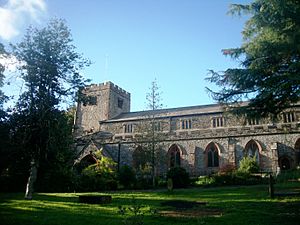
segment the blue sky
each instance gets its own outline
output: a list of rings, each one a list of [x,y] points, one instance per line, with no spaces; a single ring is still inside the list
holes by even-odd
[[[9,8],[8,3],[19,2],[19,6],[25,4],[24,10],[13,11],[12,15],[23,13],[22,20],[15,19],[13,34],[9,36],[5,31],[6,36],[1,35],[3,31],[4,20],[0,20],[0,41],[5,43],[18,41],[24,33],[24,28],[31,24],[41,26],[51,18],[56,17],[65,19],[73,35],[74,43],[79,51],[94,63],[83,72],[85,77],[92,79],[92,83],[99,83],[109,80],[131,93],[131,111],[145,110],[146,96],[152,81],[156,78],[161,89],[164,107],[176,107],[209,104],[214,102],[206,93],[205,86],[214,87],[204,80],[207,75],[209,69],[222,71],[230,67],[236,67],[240,64],[222,55],[221,50],[225,48],[240,47],[242,40],[241,32],[246,18],[234,17],[227,15],[229,5],[233,3],[249,3],[249,1],[235,0],[98,0],[81,1],[77,0],[0,0],[0,19],[4,16],[3,9]],[[14,8],[13,3],[9,7]]]

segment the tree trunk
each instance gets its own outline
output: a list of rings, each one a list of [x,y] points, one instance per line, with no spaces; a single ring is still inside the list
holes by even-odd
[[[34,184],[37,178],[38,164],[36,161],[36,160],[33,159],[31,162],[30,174],[27,183],[26,188],[25,199],[28,200],[32,200],[32,196],[34,191]]]
[[[155,174],[155,150],[154,141],[152,141],[152,152],[151,150],[152,157],[151,155],[152,159],[152,185],[154,189],[156,185],[155,182],[155,177],[156,179]]]

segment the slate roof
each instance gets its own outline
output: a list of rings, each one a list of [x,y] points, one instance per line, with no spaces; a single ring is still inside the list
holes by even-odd
[[[153,111],[150,110],[146,111],[142,111],[123,113],[116,117],[106,121],[101,121],[106,123],[115,122],[129,121],[138,120],[149,118],[149,115],[150,117],[152,113],[154,113],[156,118],[180,117],[196,115],[219,113],[223,112],[222,106],[219,104],[212,104],[208,105],[201,105],[197,106],[181,107],[177,108],[161,109]]]

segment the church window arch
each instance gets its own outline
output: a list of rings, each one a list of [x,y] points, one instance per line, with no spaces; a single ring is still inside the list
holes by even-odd
[[[206,166],[209,167],[219,167],[219,153],[218,148],[216,144],[217,143],[211,142],[206,148],[205,152],[206,158]]]
[[[244,153],[244,157],[253,157],[251,158],[255,157],[257,163],[259,164],[260,154],[261,147],[259,143],[256,141],[252,139],[253,140],[251,140],[246,144]]]
[[[133,166],[136,170],[143,170],[146,166],[150,158],[146,151],[144,150],[142,146],[138,146],[133,152],[132,154]]]
[[[278,163],[279,161],[279,166],[281,170],[287,170],[291,169],[291,165],[292,167],[291,163],[292,163],[290,158],[287,156],[283,156],[279,158]]]
[[[170,169],[171,168],[175,167],[179,167],[181,164],[181,153],[179,148],[178,145],[174,144],[169,148],[168,154],[169,164]]]

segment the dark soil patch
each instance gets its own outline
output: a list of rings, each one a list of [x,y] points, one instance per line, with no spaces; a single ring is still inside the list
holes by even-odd
[[[161,202],[161,206],[170,207],[175,208],[173,209],[163,210],[159,212],[160,215],[168,217],[193,217],[214,216],[221,216],[222,212],[218,209],[206,208],[207,202],[192,201],[178,200],[168,200],[170,201],[165,201]]]
[[[111,203],[112,201],[112,196],[108,195],[103,195],[99,196],[95,195],[80,195],[79,197],[79,201],[80,203],[95,204],[104,204]]]
[[[168,206],[173,207],[177,209],[189,209],[195,207],[202,206],[208,204],[205,202],[192,201],[180,200],[168,200],[170,201],[165,201],[161,202],[161,205],[164,206]]]
[[[170,210],[166,211],[160,211],[159,214],[163,216],[170,217],[181,217],[179,218],[186,217],[198,217],[215,216],[222,216],[222,212],[220,210],[206,209],[201,209],[195,210],[197,209],[193,209],[191,210],[179,211],[173,210],[175,211]]]

